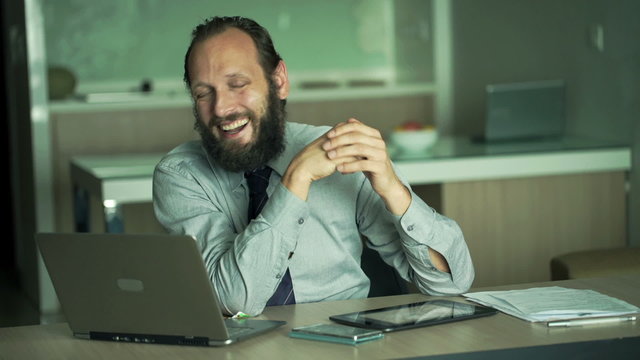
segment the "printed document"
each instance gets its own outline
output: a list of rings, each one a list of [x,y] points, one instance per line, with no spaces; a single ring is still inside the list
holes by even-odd
[[[640,313],[640,308],[619,299],[608,296],[592,290],[582,290],[553,286],[551,287],[540,287],[521,290],[474,292],[462,294],[464,297],[471,301],[494,308],[507,314],[532,322],[551,321],[568,319],[613,316],[619,316],[629,314]]]

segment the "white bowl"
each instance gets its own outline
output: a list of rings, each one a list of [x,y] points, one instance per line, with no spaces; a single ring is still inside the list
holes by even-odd
[[[399,130],[393,131],[390,135],[390,139],[391,145],[401,153],[408,154],[420,153],[425,152],[434,145],[438,137],[437,130],[428,128],[429,129],[409,130]]]

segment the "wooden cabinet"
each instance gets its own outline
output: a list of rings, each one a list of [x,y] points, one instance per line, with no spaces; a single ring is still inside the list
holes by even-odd
[[[626,208],[625,171],[614,171],[565,175],[474,181],[454,182],[437,185],[418,186],[416,191],[432,202],[445,215],[456,220],[462,229],[469,247],[476,270],[475,286],[486,286],[550,280],[550,261],[553,256],[579,250],[619,247],[626,245]]]

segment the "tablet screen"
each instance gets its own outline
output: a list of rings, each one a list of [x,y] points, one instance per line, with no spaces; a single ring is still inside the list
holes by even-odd
[[[389,331],[419,327],[486,316],[497,313],[495,309],[477,305],[447,300],[431,300],[376,309],[331,316],[330,319],[336,322],[356,326]]]

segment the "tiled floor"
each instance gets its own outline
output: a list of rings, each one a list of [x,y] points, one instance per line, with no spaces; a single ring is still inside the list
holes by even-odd
[[[14,275],[0,270],[0,327],[32,325],[64,321],[64,319],[60,314],[48,315],[41,315],[35,305],[24,293],[19,287]]]

